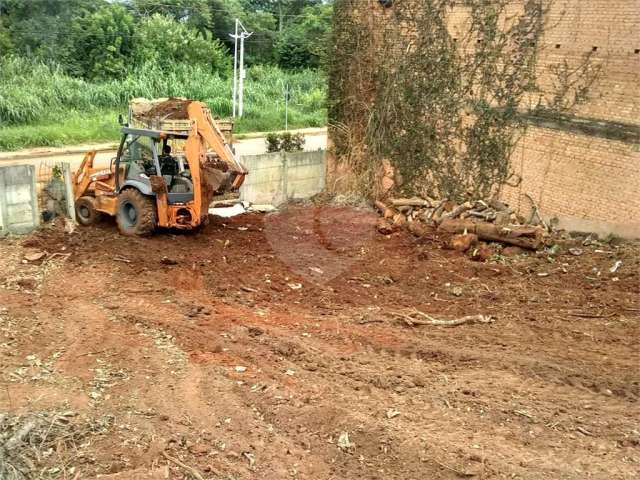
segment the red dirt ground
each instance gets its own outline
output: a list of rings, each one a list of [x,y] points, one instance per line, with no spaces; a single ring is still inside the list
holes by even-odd
[[[582,256],[560,253],[496,257],[485,263],[473,262],[460,253],[445,250],[439,237],[417,240],[402,232],[387,237],[375,233],[375,214],[354,208],[295,206],[277,214],[216,218],[200,233],[165,232],[146,239],[121,237],[112,222],[66,235],[58,225],[25,238],[0,241],[0,410],[13,417],[41,412],[75,411],[71,426],[86,430],[82,442],[71,445],[63,438],[36,466],[47,474],[29,478],[198,478],[176,463],[168,461],[163,452],[209,479],[571,479],[635,479],[640,468],[639,379],[640,248],[637,244],[581,246]],[[473,314],[494,315],[496,322],[447,328],[436,326],[409,327],[393,315],[416,308],[444,320]],[[32,251],[48,251],[43,260],[23,260]],[[615,273],[609,271],[618,259],[623,262]]]

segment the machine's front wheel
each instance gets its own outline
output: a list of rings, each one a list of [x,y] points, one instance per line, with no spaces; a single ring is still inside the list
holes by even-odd
[[[151,234],[155,230],[157,221],[156,210],[156,206],[153,199],[144,195],[137,190],[133,189],[128,189],[121,192],[118,197],[116,220],[120,231],[123,235],[132,236],[142,236]]]
[[[91,197],[84,196],[79,198],[75,203],[75,208],[76,218],[79,224],[86,226],[92,225],[99,222],[103,214],[95,209],[94,202]]]

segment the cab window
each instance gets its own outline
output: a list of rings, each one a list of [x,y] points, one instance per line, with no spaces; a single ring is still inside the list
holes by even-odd
[[[141,136],[129,136],[126,141],[123,152],[122,161],[129,164],[136,164],[142,167],[147,167],[145,168],[153,167],[154,162],[153,161],[152,138]]]

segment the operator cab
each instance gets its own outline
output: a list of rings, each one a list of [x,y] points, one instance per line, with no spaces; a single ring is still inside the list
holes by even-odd
[[[190,202],[194,199],[194,191],[191,173],[183,155],[173,155],[172,144],[176,146],[184,144],[185,135],[168,132],[125,127],[121,130],[123,134],[113,170],[117,172],[116,179],[116,193],[127,187],[134,187],[146,195],[154,195],[150,178],[154,176],[162,177],[167,188],[167,204],[178,204]]]

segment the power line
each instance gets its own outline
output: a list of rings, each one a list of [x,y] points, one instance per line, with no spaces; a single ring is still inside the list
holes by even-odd
[[[40,34],[53,38],[64,37],[73,37],[78,33],[67,30],[37,29],[12,28],[8,30],[12,33],[17,33],[25,35]],[[136,32],[120,31],[113,31],[107,32],[100,30],[93,31],[85,30],[80,31],[91,36],[96,36],[114,38],[119,38],[125,36],[134,36]],[[276,31],[258,31],[253,34],[261,36],[273,32],[274,36],[273,40],[265,39],[256,39],[251,43],[262,43],[267,44],[273,42],[275,42],[280,34]],[[215,36],[212,38],[222,41],[223,40]]]

